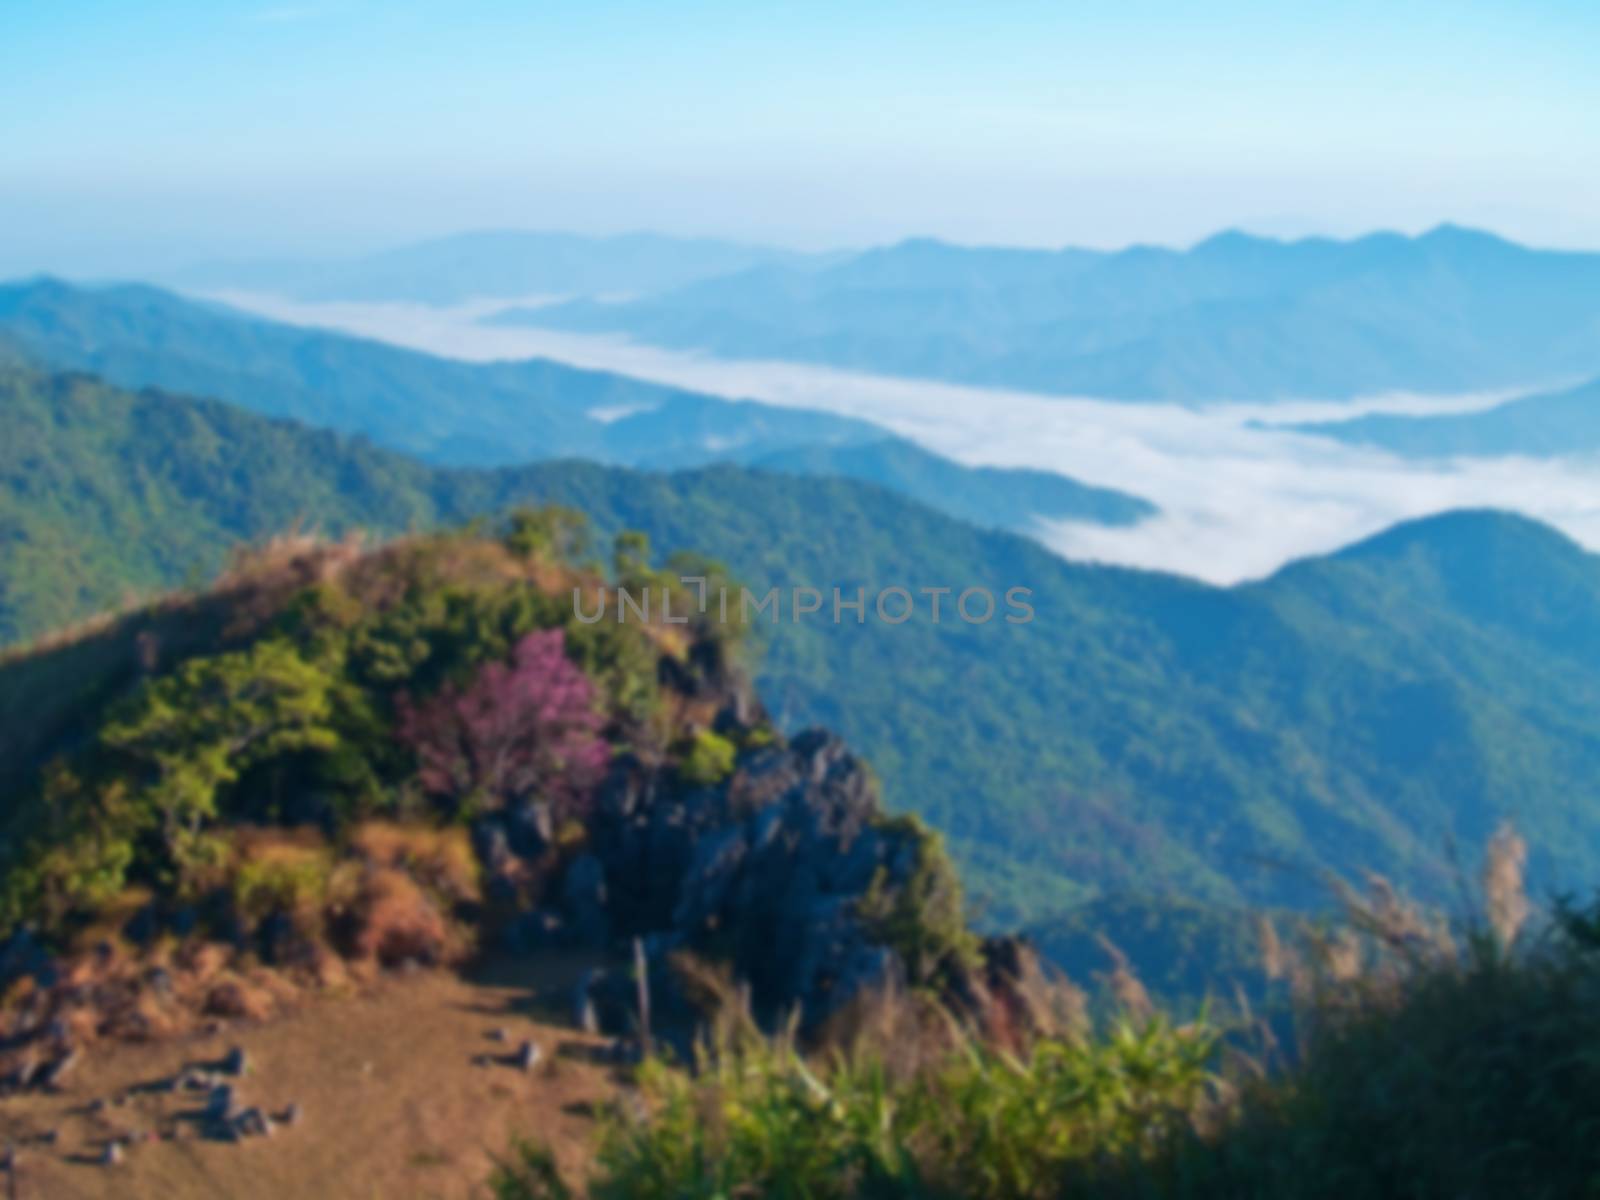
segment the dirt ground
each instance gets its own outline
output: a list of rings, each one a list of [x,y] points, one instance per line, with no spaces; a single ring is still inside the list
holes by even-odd
[[[569,996],[583,962],[543,958],[535,963],[497,963],[465,977],[437,971],[387,978],[357,996],[313,998],[291,1013],[261,1024],[231,1023],[215,1034],[163,1043],[98,1047],[56,1095],[30,1094],[0,1100],[0,1143],[15,1146],[14,1178],[0,1170],[0,1200],[110,1200],[319,1200],[484,1197],[486,1178],[517,1136],[534,1137],[552,1146],[567,1178],[576,1180],[591,1148],[596,1109],[614,1095],[622,1077],[593,1057],[602,1040],[576,1033],[567,1022]],[[218,1060],[233,1046],[245,1048],[250,1066],[237,1087],[239,1101],[276,1114],[296,1102],[304,1117],[270,1137],[227,1142],[203,1138],[196,1120],[203,1093],[142,1091],[191,1064]],[[122,1163],[109,1167],[99,1161],[106,1141],[122,1132],[146,1135],[126,1148]],[[540,1045],[543,1060],[529,1072],[512,1065],[509,1057],[526,1037]]]

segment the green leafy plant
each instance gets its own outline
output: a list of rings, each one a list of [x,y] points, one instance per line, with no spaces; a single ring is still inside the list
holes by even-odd
[[[697,731],[678,762],[679,775],[685,782],[699,786],[709,786],[720,782],[733,772],[738,750],[730,740],[710,730]]]

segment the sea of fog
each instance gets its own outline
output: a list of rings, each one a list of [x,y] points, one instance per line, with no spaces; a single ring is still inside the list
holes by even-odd
[[[1444,396],[1383,395],[1344,403],[1288,401],[1270,406],[1220,403],[1199,408],[1061,397],[916,381],[786,362],[733,361],[633,344],[623,339],[480,324],[480,317],[507,306],[507,301],[442,308],[405,304],[301,303],[253,294],[228,293],[209,297],[276,320],[351,333],[458,359],[480,361],[539,357],[636,376],[707,393],[863,417],[946,456],[968,464],[1041,468],[1140,495],[1159,505],[1163,514],[1132,528],[1108,528],[1080,522],[1040,523],[1039,540],[1066,557],[1164,569],[1223,583],[1264,576],[1291,559],[1336,549],[1404,519],[1459,507],[1495,507],[1517,510],[1555,525],[1591,548],[1600,548],[1600,461],[1507,459],[1422,464],[1269,426],[1373,412],[1422,413],[1479,410],[1505,398],[1505,393]]]

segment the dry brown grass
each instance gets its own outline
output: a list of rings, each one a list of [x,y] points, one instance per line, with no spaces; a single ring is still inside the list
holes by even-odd
[[[351,915],[352,923],[346,938],[350,952],[356,959],[373,960],[387,967],[409,962],[431,965],[460,961],[470,947],[416,880],[402,870],[380,867],[367,871]]]
[[[457,903],[475,900],[479,897],[479,867],[467,830],[460,826],[439,827],[384,821],[367,821],[354,828],[348,837],[349,849],[359,859],[378,867],[403,871],[450,902]]]

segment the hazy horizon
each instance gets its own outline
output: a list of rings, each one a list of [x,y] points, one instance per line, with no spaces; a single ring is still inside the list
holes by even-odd
[[[980,12],[886,3],[869,11],[830,3],[777,14],[714,1],[671,13],[629,3],[530,8],[493,0],[383,7],[360,0],[218,5],[175,0],[153,6],[29,6],[9,14],[0,50],[0,270],[134,275],[202,260],[358,253],[467,229],[534,228],[605,234],[641,228],[806,249],[875,245],[923,235],[969,244],[1112,247],[1131,243],[1188,244],[1222,228],[1345,236],[1374,228],[1418,231],[1448,220],[1544,246],[1600,249],[1600,89],[1590,63],[1600,23],[1591,9],[1550,2],[1503,10],[1442,4],[1288,13],[1242,0],[1196,9],[1160,0],[1089,12],[1024,2],[987,6]]]
[[[1480,233],[1533,250],[1600,254],[1600,245],[1572,245],[1523,240],[1495,228],[1446,219],[1411,228],[1373,227],[1346,231],[1276,228],[1239,221],[1183,239],[1143,238],[1097,245],[1084,242],[1037,243],[963,239],[916,231],[884,241],[811,246],[640,226],[600,232],[541,226],[446,229],[413,237],[356,247],[348,246],[280,252],[251,251],[252,242],[240,246],[237,253],[165,257],[134,256],[132,261],[91,257],[74,266],[70,257],[64,262],[17,260],[16,266],[0,257],[0,281],[57,277],[79,284],[149,283],[167,288],[187,273],[206,268],[262,264],[336,264],[424,246],[477,237],[570,237],[598,242],[635,238],[712,242],[808,255],[848,255],[924,242],[971,250],[1019,250],[1049,252],[1088,250],[1106,253],[1148,248],[1186,252],[1213,239],[1235,233],[1282,244],[1321,240],[1345,243],[1389,235],[1415,239],[1446,227]]]

